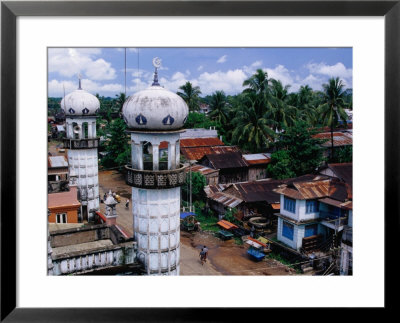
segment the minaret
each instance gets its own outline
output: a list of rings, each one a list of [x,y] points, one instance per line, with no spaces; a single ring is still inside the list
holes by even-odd
[[[61,106],[64,110],[66,115],[66,139],[64,139],[64,148],[68,149],[68,155],[69,171],[70,175],[76,175],[77,179],[78,199],[81,203],[81,217],[83,221],[93,221],[95,212],[99,210],[98,160],[98,154],[99,138],[96,137],[96,114],[100,106],[99,100],[93,95],[82,89],[81,84],[81,77],[79,74],[79,85],[78,89],[66,95],[61,102]]]
[[[188,107],[181,97],[161,87],[158,82],[157,70],[160,66],[160,59],[156,58],[152,60],[155,68],[155,75],[153,83],[148,89],[138,92],[128,98],[123,107],[123,116],[131,137],[131,165],[127,165],[127,182],[132,188],[132,205],[134,238],[138,246],[138,258],[143,264],[148,275],[179,275],[180,247],[180,213],[181,191],[180,187],[185,181],[185,168],[180,163],[180,134],[188,114]],[[161,142],[168,142],[168,152],[161,154],[159,148]]]

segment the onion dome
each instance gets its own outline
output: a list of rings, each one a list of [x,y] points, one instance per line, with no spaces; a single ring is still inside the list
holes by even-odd
[[[161,66],[156,64],[155,64],[153,59],[153,64],[155,67],[155,72],[153,84],[147,89],[138,92],[129,97],[125,102],[122,109],[123,117],[129,129],[140,130],[152,130],[163,131],[174,130],[182,128],[188,116],[188,107],[184,100],[178,95],[161,87],[158,82],[157,67]]]
[[[97,97],[86,91],[81,88],[81,79],[79,79],[79,88],[76,90],[68,94],[63,98],[61,102],[61,106],[64,110],[66,116],[92,116],[96,115],[100,107],[100,103]]]

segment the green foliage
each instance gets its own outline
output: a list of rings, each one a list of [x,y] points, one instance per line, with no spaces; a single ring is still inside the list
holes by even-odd
[[[239,222],[234,215],[238,212],[236,208],[229,208],[224,215],[224,219],[228,221],[229,222],[236,224],[240,224]]]
[[[197,172],[191,172],[192,189],[192,200],[202,200],[204,197],[204,192],[203,190],[206,185],[206,178],[201,173]],[[190,191],[189,193],[190,187],[190,171],[188,174],[187,172],[186,183],[187,184],[182,187],[182,195],[183,199],[185,199],[189,200],[191,198],[189,197]]]
[[[198,86],[194,86],[188,81],[183,85],[178,88],[183,91],[177,92],[177,94],[184,100],[188,106],[190,112],[198,111],[200,107],[200,99],[199,95],[201,94],[200,88]]]
[[[330,162],[339,163],[343,163],[352,162],[352,146],[348,145],[350,146],[345,146],[337,149],[333,160]]]
[[[202,128],[209,129],[209,128],[214,126],[218,126],[218,123],[209,119],[205,114],[196,112],[189,112],[189,114],[184,126],[184,127],[188,129],[195,128]]]
[[[108,168],[126,165],[130,158],[130,146],[128,143],[128,138],[126,132],[126,124],[121,118],[117,118],[110,123],[109,128],[110,137],[106,144],[105,150],[109,153],[103,158],[101,162],[104,167]]]
[[[285,150],[279,150],[271,155],[271,161],[267,168],[269,176],[276,179],[280,179],[291,178],[296,176],[295,172],[291,169],[291,160],[289,152]]]
[[[291,177],[295,177],[314,172],[317,167],[319,167],[324,160],[322,154],[322,148],[318,145],[322,143],[321,140],[312,138],[312,136],[315,132],[311,130],[308,124],[303,121],[298,121],[293,127],[285,128],[280,140],[277,144],[279,150],[271,155],[271,161],[268,167],[268,171],[271,177],[279,179]]]

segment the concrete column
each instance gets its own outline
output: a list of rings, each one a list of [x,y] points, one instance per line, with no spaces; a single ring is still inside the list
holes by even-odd
[[[176,169],[176,146],[175,142],[171,144],[171,169]]]
[[[153,170],[159,170],[159,146],[158,144],[154,144],[152,145],[153,161]]]
[[[138,168],[139,170],[143,170],[144,169],[143,164],[144,166],[143,161],[143,142],[140,142],[139,146],[138,144],[138,149],[137,158]]]
[[[92,138],[96,138],[96,121],[95,121],[91,124],[93,124],[92,129]]]
[[[73,139],[74,137],[73,131],[73,127],[72,123],[69,123],[68,125],[69,133],[68,138],[69,138]]]
[[[172,167],[172,163],[171,160],[172,162],[171,146],[172,146],[170,142],[168,142],[168,170],[169,170],[173,169],[170,167]]]
[[[176,164],[176,168],[179,168],[180,166],[180,141],[176,141],[176,150],[175,154]]]
[[[88,123],[88,138],[93,138],[92,136],[93,134],[93,132],[92,125],[93,127],[92,123]]]

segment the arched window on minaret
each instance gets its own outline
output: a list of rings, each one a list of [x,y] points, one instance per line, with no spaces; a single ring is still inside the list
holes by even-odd
[[[146,141],[144,142],[143,143],[143,169],[146,170],[153,170],[153,147],[151,143]]]
[[[167,170],[168,168],[168,143],[167,141],[163,141],[160,143],[159,158],[159,170]]]

